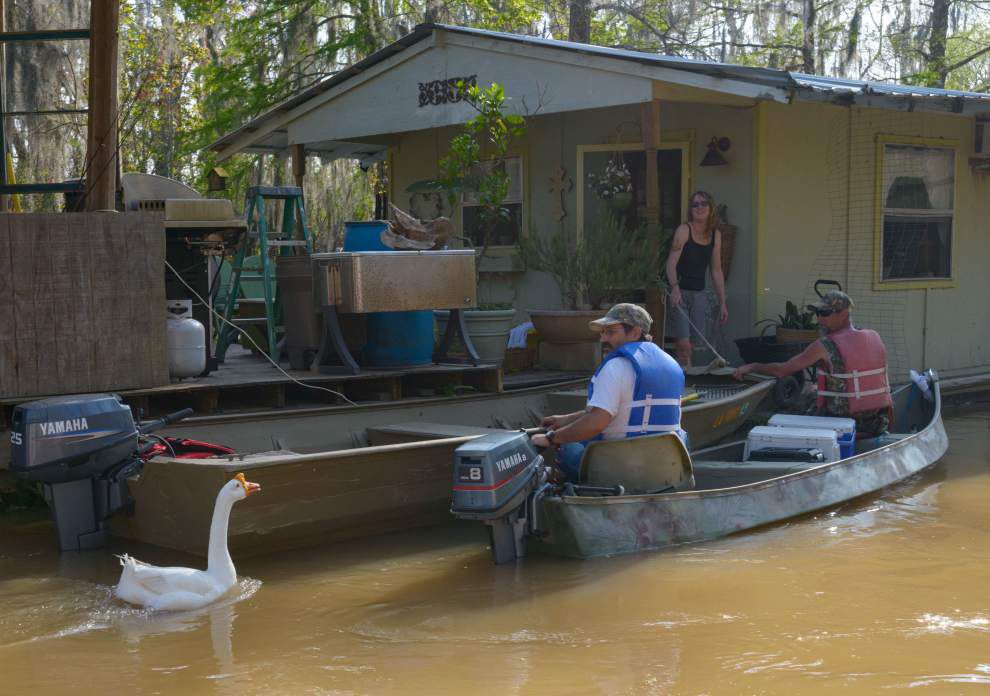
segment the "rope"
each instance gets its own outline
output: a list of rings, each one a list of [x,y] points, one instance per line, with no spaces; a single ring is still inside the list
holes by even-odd
[[[717,359],[727,366],[729,363],[708,340],[703,333],[691,320],[689,315],[684,309],[682,305],[679,304],[674,306],[682,313],[689,324],[697,333],[708,348],[713,352]]]

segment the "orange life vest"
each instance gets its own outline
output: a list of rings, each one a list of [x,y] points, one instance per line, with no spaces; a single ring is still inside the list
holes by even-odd
[[[842,358],[846,371],[842,373],[829,373],[830,365],[818,369],[818,408],[824,408],[826,397],[849,399],[849,413],[854,414],[867,411],[892,407],[887,370],[886,349],[878,333],[872,330],[859,330],[849,326],[826,336],[834,343]],[[826,377],[845,380],[845,392],[826,391]]]

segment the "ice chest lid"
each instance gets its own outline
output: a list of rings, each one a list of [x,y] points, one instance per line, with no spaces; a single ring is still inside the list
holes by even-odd
[[[756,426],[749,431],[748,440],[786,440],[805,439],[815,441],[828,440],[837,441],[838,437],[834,430],[819,428],[806,428],[771,426]]]
[[[767,422],[771,426],[797,428],[806,428],[834,430],[842,434],[855,433],[856,423],[854,419],[850,418],[818,416],[808,416],[784,414],[776,414]]]

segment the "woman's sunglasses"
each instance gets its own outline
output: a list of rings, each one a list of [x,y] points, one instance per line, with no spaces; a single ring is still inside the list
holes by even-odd
[[[709,207],[708,203],[704,201],[695,201],[690,204],[691,209],[692,208],[696,208]]]

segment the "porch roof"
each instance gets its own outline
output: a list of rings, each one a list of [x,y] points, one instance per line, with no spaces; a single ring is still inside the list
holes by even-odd
[[[370,69],[413,48],[427,48],[416,45],[445,33],[516,45],[518,54],[530,54],[539,60],[541,50],[564,51],[626,64],[629,74],[643,75],[643,67],[662,69],[662,75],[652,79],[673,83],[697,86],[691,75],[705,79],[704,90],[740,96],[740,85],[749,85],[748,97],[754,100],[809,101],[900,110],[926,110],[967,116],[990,111],[990,94],[818,76],[780,70],[706,61],[451,25],[426,24],[418,26],[410,33],[359,62],[308,87],[215,141],[208,147],[224,160],[240,152],[285,153],[290,144],[287,124],[333,98]],[[345,156],[367,159],[380,158],[385,148],[381,144],[328,141],[306,144],[308,152],[330,158]]]

